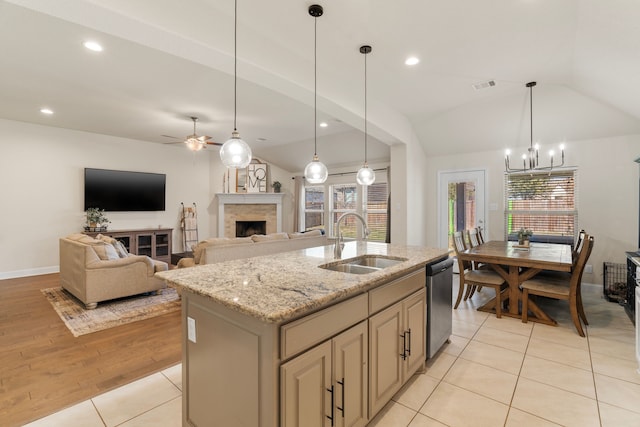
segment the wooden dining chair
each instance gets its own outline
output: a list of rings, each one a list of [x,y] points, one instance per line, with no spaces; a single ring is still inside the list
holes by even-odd
[[[469,289],[477,286],[490,287],[496,291],[496,317],[501,318],[502,302],[502,293],[507,291],[507,286],[504,279],[499,275],[493,271],[487,270],[473,270],[469,262],[463,261],[459,254],[466,249],[462,232],[456,232],[454,235],[454,246],[459,268],[459,280],[460,282],[457,300],[454,306],[454,310],[458,307],[464,294],[467,300],[471,291],[465,292],[465,286]]]
[[[477,246],[481,244],[479,237],[477,228],[473,228],[465,231],[466,239],[469,243],[467,248],[472,248]],[[480,291],[482,288],[482,286],[467,286],[466,293],[464,298],[465,300],[473,296],[476,291]],[[471,265],[473,270],[484,269],[489,269],[489,266],[476,262],[472,262]]]
[[[588,324],[582,303],[581,292],[581,284],[582,276],[586,263],[590,256],[594,243],[594,237],[585,234],[581,246],[576,263],[570,276],[564,278],[556,277],[535,277],[522,283],[521,288],[523,292],[522,313],[522,323],[528,322],[528,301],[531,295],[536,295],[556,299],[568,301],[569,308],[573,322],[580,336],[585,336],[582,326],[581,321],[586,325]]]
[[[477,231],[478,239],[480,243],[481,244],[485,242],[484,236],[483,235],[481,226],[476,228]]]
[[[472,229],[466,230],[467,239],[469,242],[470,247],[474,247],[479,245],[480,244],[477,227]]]

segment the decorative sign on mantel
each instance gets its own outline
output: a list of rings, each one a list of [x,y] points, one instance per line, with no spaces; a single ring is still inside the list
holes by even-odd
[[[254,158],[248,166],[248,168],[236,169],[236,174],[235,193],[266,193],[268,186],[268,164]]]
[[[257,161],[254,163],[250,163],[247,168],[246,181],[246,189],[248,193],[267,193],[267,164]]]

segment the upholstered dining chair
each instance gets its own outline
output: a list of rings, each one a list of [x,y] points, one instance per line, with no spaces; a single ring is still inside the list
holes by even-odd
[[[522,313],[522,323],[528,322],[528,301],[531,295],[536,295],[561,300],[567,300],[572,320],[580,336],[585,337],[581,322],[588,325],[582,302],[581,293],[581,284],[582,276],[586,263],[590,256],[594,243],[594,237],[585,234],[581,245],[580,246],[576,262],[570,276],[562,277],[541,277],[535,276],[531,279],[526,281],[521,284],[521,288],[523,292]]]
[[[464,293],[464,299],[467,300],[472,289],[477,286],[490,287],[496,291],[496,317],[501,318],[502,302],[502,293],[507,291],[507,286],[504,279],[499,275],[493,271],[487,270],[473,270],[468,262],[463,261],[459,254],[466,249],[462,232],[456,232],[454,235],[454,246],[459,268],[459,290],[457,299],[453,309],[457,309],[461,301]],[[465,291],[465,285],[467,288]]]

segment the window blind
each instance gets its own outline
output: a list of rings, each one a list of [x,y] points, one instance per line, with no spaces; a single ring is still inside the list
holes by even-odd
[[[577,170],[562,170],[558,171],[512,174],[505,174],[505,234],[507,239],[512,240],[517,239],[517,233],[521,228],[533,230],[534,241],[545,241],[572,242],[576,233],[578,217],[577,206]]]

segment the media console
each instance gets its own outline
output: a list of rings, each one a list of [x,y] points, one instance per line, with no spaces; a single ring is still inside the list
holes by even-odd
[[[172,237],[172,228],[151,228],[149,229],[119,230],[110,230],[99,232],[85,232],[85,234],[94,237],[99,234],[109,236],[121,241],[130,253],[138,255],[145,255],[151,258],[166,262],[167,264],[171,264]]]

